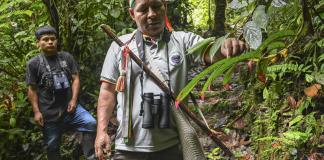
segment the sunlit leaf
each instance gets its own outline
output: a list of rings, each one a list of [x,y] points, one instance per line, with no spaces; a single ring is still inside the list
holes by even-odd
[[[11,27],[10,23],[4,23],[0,24],[0,30],[1,28],[0,32],[6,30],[4,29],[9,29]]]
[[[280,51],[280,55],[283,57],[287,57],[288,55],[288,50],[289,49],[285,48]]]
[[[306,74],[305,77],[306,82],[311,83],[314,79],[314,77],[312,75]]]
[[[12,3],[7,3],[5,2],[1,4],[0,7],[0,12],[2,12],[11,6],[12,6]]]
[[[288,131],[283,133],[284,137],[290,140],[296,141],[300,141],[304,142],[307,141],[310,135],[309,134],[297,131]]]
[[[271,5],[275,7],[282,7],[286,5],[287,3],[285,1],[281,0],[272,0]]]
[[[247,6],[249,4],[245,1],[233,0],[232,2],[228,4],[229,8],[235,9],[239,9]]]
[[[317,82],[323,85],[324,85],[324,74],[316,73],[314,77],[316,81]]]
[[[111,12],[109,12],[112,17],[117,18],[119,17],[121,12],[120,11],[118,8],[114,8],[109,11]]]
[[[296,118],[292,119],[289,123],[289,127],[290,127],[299,122],[304,118],[303,115],[298,115]]]
[[[209,43],[213,42],[214,41],[214,37],[210,37],[210,38],[205,39],[195,44],[194,46],[187,50],[187,54],[200,54],[205,48],[205,47],[209,45]]]
[[[19,37],[27,35],[26,31],[21,31],[17,33],[16,33],[14,37],[16,38]]]
[[[13,117],[12,116],[9,120],[9,122],[10,126],[14,128],[16,125],[16,119]]]
[[[33,13],[33,11],[29,10],[17,10],[19,11],[15,11],[11,14],[16,15],[26,15],[31,16]]]
[[[315,4],[315,9],[318,10],[323,10],[324,8],[324,1],[320,1],[320,3],[316,5]]]
[[[324,60],[324,53],[322,53],[318,58],[318,62],[320,62]]]
[[[256,49],[261,45],[262,41],[262,34],[261,29],[252,21],[248,21],[243,28],[243,34],[245,39],[248,43],[252,49]]]
[[[255,10],[252,17],[253,22],[259,27],[263,29],[266,29],[268,22],[269,17],[268,16],[265,11],[265,6],[263,5],[259,5]]]
[[[265,87],[263,90],[263,98],[265,99],[269,99],[269,95],[270,97],[268,89]]]
[[[321,40],[315,43],[319,46],[317,47],[324,47],[324,39]]]

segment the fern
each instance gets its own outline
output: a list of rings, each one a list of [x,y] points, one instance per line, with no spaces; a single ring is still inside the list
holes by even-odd
[[[303,64],[299,65],[297,64],[293,64],[287,63],[289,64],[283,64],[275,65],[267,67],[267,71],[268,73],[279,72],[293,72],[304,73],[309,72],[309,68],[312,66],[308,65],[310,66],[306,66]]]

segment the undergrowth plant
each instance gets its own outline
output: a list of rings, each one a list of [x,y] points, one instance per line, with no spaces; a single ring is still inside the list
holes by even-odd
[[[294,0],[292,1],[271,1],[265,5],[260,5],[259,1],[232,1],[241,5],[240,11],[232,8],[227,8],[227,12],[241,21],[231,21],[236,28],[232,30],[242,30],[245,41],[251,46],[251,50],[239,56],[221,60],[208,67],[191,80],[185,88],[178,94],[177,101],[182,101],[200,82],[203,78],[208,77],[200,91],[200,96],[204,97],[204,93],[217,77],[223,77],[223,84],[233,83],[231,77],[235,73],[234,66],[240,63],[245,63],[249,66],[242,69],[247,69],[249,74],[242,75],[238,83],[244,86],[244,90],[242,94],[242,107],[235,117],[243,117],[247,125],[242,131],[248,133],[253,153],[237,153],[237,158],[253,157],[257,159],[269,159],[273,160],[310,158],[319,159],[324,157],[323,135],[324,131],[323,96],[324,74],[323,70],[324,52],[323,38],[324,24],[324,2],[305,0]],[[199,43],[189,50],[187,54],[208,54],[212,56],[216,54],[221,44],[228,35],[217,38],[209,38]],[[216,148],[207,154],[209,159],[224,159]],[[232,124],[226,124],[222,129],[227,129]]]

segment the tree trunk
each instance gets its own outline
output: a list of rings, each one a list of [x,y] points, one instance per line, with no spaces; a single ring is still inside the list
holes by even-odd
[[[226,0],[215,0],[216,10],[215,9],[214,24],[214,31],[213,35],[217,37],[219,36],[223,36],[225,33],[225,21],[226,19],[225,14],[225,10],[227,5]]]
[[[60,21],[59,23],[59,17],[57,9],[53,2],[50,0],[43,0],[43,2],[46,6],[50,15],[51,19],[51,25],[56,29],[57,33],[57,38],[58,42],[57,45],[57,49],[60,50],[61,46],[59,25]]]

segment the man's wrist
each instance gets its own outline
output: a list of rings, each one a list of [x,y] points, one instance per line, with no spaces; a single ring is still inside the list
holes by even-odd
[[[97,128],[97,133],[100,134],[108,133],[107,132],[107,127],[102,128],[100,127]]]
[[[72,97],[71,100],[72,101],[76,102],[77,101],[77,97]]]
[[[33,112],[35,113],[34,114],[42,113],[38,110]]]

